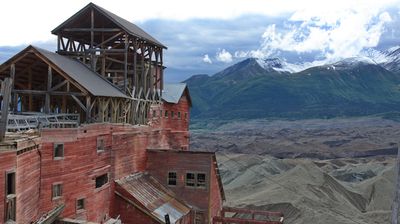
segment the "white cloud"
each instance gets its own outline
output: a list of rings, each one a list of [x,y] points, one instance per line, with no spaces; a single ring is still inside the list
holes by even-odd
[[[300,10],[292,14],[289,21],[289,25],[283,30],[277,29],[276,25],[274,24],[268,26],[262,36],[262,42],[259,49],[246,52],[235,52],[234,56],[241,57],[245,55],[262,58],[275,56],[282,51],[302,53],[318,52],[325,60],[329,61],[359,55],[363,49],[377,46],[386,24],[392,21],[390,14],[382,9],[382,7],[360,7],[358,8],[342,8],[337,11],[331,8],[328,10],[316,10],[315,8]]]
[[[149,6],[147,1],[116,0],[112,1],[106,0],[96,0],[94,3],[130,21],[139,22],[151,19],[185,20],[195,18],[222,19],[230,19],[245,15],[254,14],[272,16],[281,16],[296,12],[298,13],[292,19],[298,18],[303,19],[311,14],[324,15],[327,21],[335,20],[337,14],[346,8],[378,10],[385,7],[394,6],[398,7],[400,0],[337,0],[333,1],[309,0],[249,0],[245,1],[241,0],[213,0],[191,1],[171,0],[167,1],[163,0],[153,0],[151,6],[151,13],[147,10],[141,10]],[[47,7],[38,7],[38,2],[29,0],[15,0],[13,1],[3,1],[0,8],[4,9],[0,15],[0,27],[7,32],[0,35],[0,46],[12,45],[13,46],[35,42],[42,41],[54,40],[54,36],[50,34],[51,30],[71,16],[92,0],[74,0],[62,5],[62,10],[59,10],[61,6],[59,1],[49,0],[41,0],[39,4]]]
[[[210,58],[208,54],[205,54],[202,60],[203,60],[203,62],[210,64],[212,64],[212,60]]]
[[[233,58],[232,60],[232,54],[224,49],[220,50],[216,53],[216,60],[221,62],[228,63],[232,62]]]

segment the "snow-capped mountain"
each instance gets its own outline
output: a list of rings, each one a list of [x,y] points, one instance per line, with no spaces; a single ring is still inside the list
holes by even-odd
[[[384,67],[389,70],[393,72],[400,73],[400,46],[398,46],[396,47],[390,48],[390,49],[384,52],[387,60],[381,64]]]
[[[398,47],[393,47],[385,51],[379,51],[375,49],[370,48],[362,51],[359,56],[341,59],[333,60],[326,60],[310,62],[306,62],[301,64],[297,63],[296,64],[287,62],[286,60],[278,58],[256,59],[256,62],[264,69],[268,72],[272,72],[274,71],[282,73],[295,73],[300,72],[309,68],[322,66],[328,69],[347,69],[356,66],[368,64],[379,65],[392,72],[400,73],[400,46],[396,46]]]
[[[305,69],[305,67],[304,65],[292,64],[282,60],[278,58],[268,58],[266,59],[256,59],[257,62],[261,67],[270,72],[275,71],[283,73],[293,73],[301,71]]]

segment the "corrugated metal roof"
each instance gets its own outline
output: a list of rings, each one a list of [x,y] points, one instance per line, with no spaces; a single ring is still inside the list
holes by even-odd
[[[57,33],[61,28],[80,14],[84,12],[87,9],[92,7],[96,9],[108,18],[122,29],[134,36],[138,37],[163,48],[167,48],[167,47],[150,35],[143,30],[139,27],[132,23],[101,7],[93,3],[89,3],[89,4],[72,16],[67,20],[61,24],[52,31],[53,34]]]
[[[186,83],[176,83],[172,84],[164,84],[164,87],[162,93],[162,99],[167,102],[177,104],[179,101],[184,92],[184,91],[187,87]]]
[[[160,221],[164,223],[164,218],[167,213],[170,218],[171,223],[175,223],[190,212],[190,208],[186,205],[179,201],[174,198],[174,193],[162,185],[155,179],[146,173],[136,173],[117,180],[116,179],[116,183],[129,193],[146,209]]]
[[[86,89],[90,93],[95,96],[115,97],[126,98],[130,98],[122,92],[115,86],[106,80],[98,74],[94,72],[85,65],[78,61],[37,47],[31,46],[31,47],[51,62]]]

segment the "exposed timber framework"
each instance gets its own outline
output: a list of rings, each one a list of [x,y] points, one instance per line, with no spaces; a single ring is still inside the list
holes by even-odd
[[[125,93],[132,98],[129,111],[131,123],[142,124],[146,123],[149,110],[151,104],[160,103],[163,86],[163,51],[166,47],[138,27],[131,23],[94,4],[90,4],[77,13],[51,32],[58,36],[57,53],[78,59],[83,63],[87,65],[94,71],[110,81]],[[103,100],[101,102],[103,109],[109,104],[117,105],[122,103]]]
[[[57,52],[53,53],[36,47],[30,46],[0,66],[0,79],[10,78],[12,84],[9,98],[2,97],[10,102],[9,112],[15,115],[40,113],[49,114],[78,114],[80,122],[90,123],[97,122],[127,123],[134,124],[147,124],[150,107],[161,104],[161,96],[163,88],[163,49],[167,48],[137,26],[94,4],[90,3],[51,32],[58,36]]]

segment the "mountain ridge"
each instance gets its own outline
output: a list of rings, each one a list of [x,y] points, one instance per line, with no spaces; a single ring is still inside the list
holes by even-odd
[[[278,118],[298,119],[309,118],[322,118],[371,115],[371,114],[391,112],[400,110],[400,74],[386,69],[382,63],[378,63],[367,57],[345,59],[335,63],[307,68],[299,72],[285,72],[275,70],[275,68],[282,69],[285,65],[281,60],[271,59],[270,67],[266,69],[260,65],[257,59],[252,58],[246,59],[211,76],[194,76],[184,81],[189,87],[193,101],[192,116],[193,120],[222,119],[234,120],[239,119]]]

